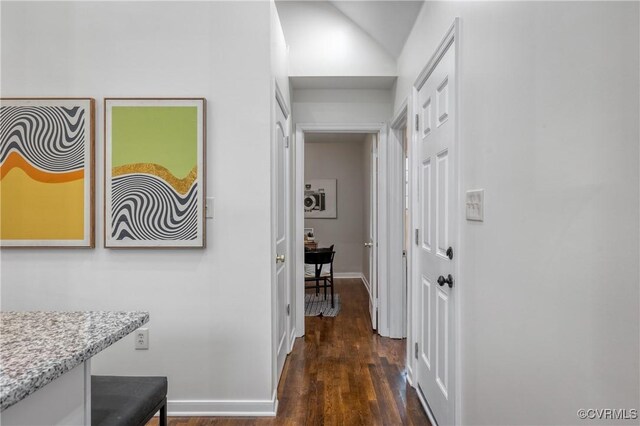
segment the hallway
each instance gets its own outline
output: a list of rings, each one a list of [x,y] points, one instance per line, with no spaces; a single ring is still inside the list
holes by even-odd
[[[277,418],[184,418],[174,417],[168,419],[170,426],[234,425],[430,425],[429,421],[420,404],[415,390],[407,384],[404,373],[405,341],[382,338],[371,332],[366,289],[357,279],[336,279],[336,292],[341,295],[342,307],[337,317],[306,317],[306,336],[296,341],[294,348],[287,360],[279,388],[279,405]],[[156,418],[148,426],[158,425]]]

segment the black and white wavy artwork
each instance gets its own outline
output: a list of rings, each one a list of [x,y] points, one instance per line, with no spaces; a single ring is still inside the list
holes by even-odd
[[[0,165],[12,151],[16,151],[25,159],[34,166],[49,172],[61,173],[80,169],[84,167],[85,146],[85,109],[78,106],[71,107],[55,106],[0,106]]]
[[[112,178],[111,235],[113,239],[122,241],[127,240],[147,241],[160,240],[196,240],[198,231],[198,211],[197,182],[195,182],[184,196],[179,195],[166,181],[154,176],[145,174],[128,174]]]

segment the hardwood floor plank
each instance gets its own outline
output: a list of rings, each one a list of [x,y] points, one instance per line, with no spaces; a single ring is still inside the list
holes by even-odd
[[[309,317],[305,318],[306,336],[296,340],[294,347],[285,364],[278,390],[279,405],[276,417],[251,418],[247,417],[169,417],[170,426],[237,426],[284,425],[288,426],[353,425],[410,425],[431,426],[429,421],[420,403],[415,390],[407,384],[405,367],[405,339],[382,338],[372,331],[368,308],[369,298],[365,288],[359,279],[336,279],[336,293],[340,294],[342,304],[341,311],[337,317]],[[157,426],[157,419],[153,419],[147,426]]]

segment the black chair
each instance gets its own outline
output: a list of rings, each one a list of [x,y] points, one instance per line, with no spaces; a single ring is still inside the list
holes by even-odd
[[[316,295],[319,294],[320,287],[324,288],[324,295],[325,301],[327,296],[327,288],[330,288],[331,294],[331,305],[334,309],[334,280],[333,263],[335,252],[332,245],[330,248],[322,248],[312,251],[305,251],[305,264],[314,265],[314,272],[305,272],[305,282],[313,282],[316,284],[309,286],[305,285],[305,289],[316,289]],[[329,265],[329,271],[323,271],[323,265]],[[320,286],[320,281],[324,283]]]
[[[91,426],[114,426],[118,425],[137,426],[144,426],[159,410],[159,426],[167,426],[167,377],[97,376],[91,376]]]

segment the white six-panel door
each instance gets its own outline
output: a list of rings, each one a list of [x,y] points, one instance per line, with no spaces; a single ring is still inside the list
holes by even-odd
[[[417,382],[438,424],[445,425],[454,424],[454,392],[455,342],[454,330],[455,308],[454,300],[456,288],[454,272],[455,246],[457,228],[454,208],[457,180],[455,154],[454,106],[455,98],[455,46],[452,42],[423,85],[418,89],[416,102],[418,127],[416,140],[418,200],[416,242],[416,259],[419,305],[418,309],[419,315]]]
[[[289,258],[288,247],[288,214],[289,205],[288,201],[289,187],[288,182],[289,178],[288,167],[288,132],[287,119],[284,112],[277,101],[276,103],[275,146],[275,174],[276,180],[275,189],[276,213],[275,229],[276,243],[276,281],[277,285],[276,294],[276,337],[277,379],[280,377],[289,347],[287,338],[290,317],[289,313],[290,299],[289,282],[287,262]]]

